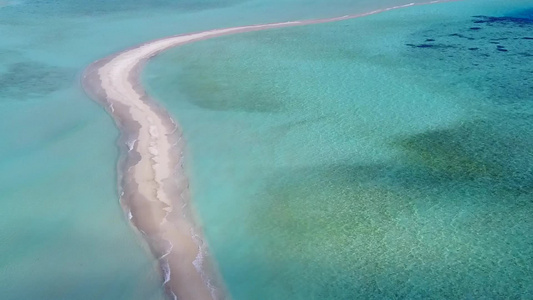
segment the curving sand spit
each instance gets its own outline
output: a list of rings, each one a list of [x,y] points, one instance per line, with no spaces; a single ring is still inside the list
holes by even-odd
[[[139,72],[146,61],[166,49],[197,41],[235,33],[346,20],[410,6],[452,1],[444,0],[416,4],[412,3],[356,15],[350,15],[334,18],[237,27],[175,36],[149,42],[95,62],[89,66],[83,74],[82,83],[89,95],[103,105],[112,116],[121,132],[121,145],[123,152],[118,168],[119,172],[119,189],[121,193],[121,202],[131,221],[142,234],[160,265],[166,291],[171,298],[185,300],[229,299],[212,260],[210,260],[199,228],[195,227],[195,221],[189,204],[188,183],[183,166],[184,141],[181,137],[180,129],[164,109],[160,107],[145,93],[140,84]]]

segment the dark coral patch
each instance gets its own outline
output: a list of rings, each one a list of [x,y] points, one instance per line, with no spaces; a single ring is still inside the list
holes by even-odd
[[[533,73],[529,67],[529,62],[533,56],[530,45],[533,40],[533,26],[518,26],[515,21],[526,22],[523,17],[528,17],[523,14],[508,15],[515,18],[505,18],[478,16],[478,19],[472,19],[459,23],[437,25],[421,32],[413,39],[409,41],[413,48],[426,47],[430,49],[410,50],[409,55],[415,57],[424,51],[424,61],[420,63],[426,67],[435,65],[428,61],[433,60],[440,65],[439,70],[445,69],[459,73],[467,73],[466,77],[469,81],[463,80],[460,84],[467,84],[488,96],[487,99],[499,103],[522,103],[527,97],[528,101],[533,93],[533,87],[530,79]],[[472,78],[479,78],[485,76],[487,81],[470,80]],[[438,49],[441,45],[450,46],[450,49]],[[477,25],[471,24],[474,20],[484,24]],[[439,42],[427,42],[429,38],[437,40]],[[482,29],[474,32],[477,27]],[[440,76],[436,70],[436,77]],[[434,45],[431,48],[425,45]]]
[[[475,38],[466,36],[462,34],[456,33],[451,34],[447,35],[451,37],[455,37],[464,38],[470,40],[475,40]]]
[[[451,45],[439,44],[416,44],[408,43],[404,45],[414,48],[437,48],[442,49],[451,48],[455,48],[455,47]]]
[[[412,163],[425,167],[429,174],[444,179],[452,180],[465,179],[483,181],[489,184],[496,183],[493,187],[497,189],[503,189],[516,193],[533,193],[533,174],[529,171],[529,167],[533,161],[532,156],[524,149],[531,144],[531,135],[525,131],[513,133],[503,133],[502,127],[517,130],[527,123],[522,121],[496,122],[475,121],[471,123],[465,123],[453,128],[429,131],[398,140],[396,146],[405,151]]]
[[[480,19],[473,22],[480,25],[482,23],[490,25],[497,23],[505,25],[512,25],[510,24],[516,25],[520,27],[533,25],[533,19],[522,17],[512,17],[506,16],[502,17],[480,16],[472,16],[475,18]]]
[[[47,95],[68,85],[74,80],[75,71],[65,68],[47,65],[39,62],[33,62],[32,61],[15,63],[9,65],[6,72],[0,74],[0,97],[15,99],[25,99],[30,97]]]
[[[449,34],[449,36],[454,37],[466,38],[467,37],[463,35],[458,33],[452,33],[454,34]]]

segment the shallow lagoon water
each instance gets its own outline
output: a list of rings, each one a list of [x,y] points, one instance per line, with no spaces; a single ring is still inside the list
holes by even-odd
[[[150,63],[144,77],[150,93],[160,100],[183,125],[188,143],[193,195],[211,247],[234,299],[465,299],[532,298],[533,219],[531,198],[533,155],[531,141],[533,90],[529,79],[533,68],[531,60],[531,1],[469,1],[411,8],[343,22],[236,35],[192,44],[167,52]]]
[[[214,28],[362,12],[402,1],[315,1],[311,4],[304,1],[141,1],[70,1],[2,0],[0,4],[0,137],[0,229],[0,294],[2,299],[157,299],[163,298],[159,272],[143,243],[129,225],[119,205],[116,189],[117,131],[107,113],[83,94],[78,84],[78,76],[90,62],[144,41],[169,35]]]

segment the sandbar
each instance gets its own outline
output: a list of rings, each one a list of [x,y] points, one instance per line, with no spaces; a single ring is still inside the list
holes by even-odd
[[[216,268],[216,262],[209,258],[209,252],[190,203],[189,185],[184,166],[184,156],[185,144],[180,127],[164,109],[145,92],[141,85],[140,72],[147,61],[162,51],[188,43],[231,34],[286,27],[306,25],[346,20],[411,6],[453,1],[445,0],[422,3],[411,3],[355,15],[348,15],[332,18],[234,27],[173,36],[148,42],[94,62],[87,68],[82,76],[83,87],[90,96],[104,107],[113,118],[121,133],[120,145],[122,154],[118,165],[120,201],[129,219],[146,241],[151,251],[160,264],[163,284],[170,298],[184,300],[198,300],[231,299]]]

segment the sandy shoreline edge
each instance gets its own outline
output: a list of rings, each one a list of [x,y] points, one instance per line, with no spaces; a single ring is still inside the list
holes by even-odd
[[[118,166],[120,202],[132,223],[143,236],[160,265],[165,289],[170,298],[183,300],[230,299],[230,295],[225,289],[214,262],[209,259],[207,248],[200,229],[196,227],[196,223],[190,201],[188,182],[183,165],[183,154],[185,146],[180,127],[165,110],[146,94],[140,83],[140,72],[149,59],[167,49],[202,40],[231,34],[285,27],[306,25],[338,21],[356,18],[411,6],[457,1],[458,0],[442,0],[419,3],[411,3],[364,13],[333,18],[245,26],[212,30],[169,37],[145,43],[92,63],[82,74],[82,86],[89,96],[103,106],[113,118],[121,134],[120,141],[121,155]]]

